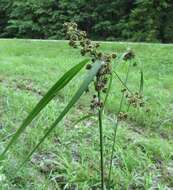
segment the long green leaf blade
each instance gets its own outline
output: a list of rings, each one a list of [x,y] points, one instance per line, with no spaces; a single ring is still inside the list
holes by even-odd
[[[80,118],[73,124],[74,126],[78,124],[79,123],[80,123],[85,120],[95,116],[94,114],[89,114],[87,115],[86,115]]]
[[[29,154],[24,161],[20,166],[19,169],[25,164],[36,150],[46,138],[52,131],[57,125],[64,117],[73,106],[78,100],[86,90],[88,87],[88,86],[92,81],[96,75],[98,71],[101,67],[101,63],[99,62],[95,62],[97,63],[94,63],[91,69],[80,87],[72,98],[71,100],[61,113],[59,116],[51,126],[45,134],[40,140],[39,142]]]
[[[46,94],[39,102],[27,117],[23,122],[22,124],[16,132],[14,136],[13,136],[11,140],[3,152],[0,156],[0,159],[2,159],[5,154],[8,150],[15,142],[20,135],[25,129],[32,121],[40,112],[57,94],[58,90],[59,91],[67,85],[76,75],[86,64],[89,60],[90,59],[87,59],[83,61],[76,65],[64,74],[52,87]]]

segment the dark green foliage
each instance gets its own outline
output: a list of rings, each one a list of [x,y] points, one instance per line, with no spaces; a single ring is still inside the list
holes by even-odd
[[[0,1],[0,36],[4,36],[2,35],[9,36],[7,35],[9,34],[5,33],[5,29],[7,26],[7,24],[9,20],[9,15],[11,11],[11,5],[12,5],[11,1],[1,0]]]
[[[27,0],[23,1],[19,0],[0,0],[0,37],[7,37],[30,38],[53,39],[64,39],[64,33],[62,29],[62,24],[65,22],[74,21],[94,39],[99,40],[117,40],[140,41],[147,41],[168,43],[173,42],[173,0],[103,0],[98,2],[97,0],[75,0],[71,1],[67,0]]]
[[[172,36],[173,38],[173,32],[171,32],[171,28],[173,23],[172,17],[173,19],[173,12],[172,14],[173,6],[173,2],[172,2],[168,0],[136,0],[135,7],[131,12],[129,16],[126,27],[122,26],[126,30],[129,35],[129,38],[133,40],[134,41],[150,41],[171,42],[171,40],[170,36]],[[128,36],[124,35],[125,39]]]

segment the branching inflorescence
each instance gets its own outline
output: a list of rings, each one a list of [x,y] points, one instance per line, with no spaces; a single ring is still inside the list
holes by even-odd
[[[66,23],[64,24],[67,32],[67,36],[69,40],[69,45],[74,48],[79,48],[82,56],[87,55],[88,55],[91,57],[92,63],[97,62],[95,61],[100,61],[102,65],[98,72],[96,77],[96,81],[94,83],[95,88],[96,92],[106,92],[106,87],[108,80],[108,74],[109,76],[112,72],[111,63],[112,59],[114,59],[116,58],[116,54],[115,53],[111,54],[106,54],[99,51],[98,48],[100,45],[100,44],[96,42],[92,42],[91,40],[87,38],[87,35],[85,31],[82,31],[78,30],[77,25],[76,23]],[[93,98],[91,102],[91,108],[94,109],[99,107],[100,109],[103,105],[103,102],[99,102],[96,95],[93,95]],[[86,69],[89,70],[92,68],[92,64],[87,64]]]
[[[98,111],[98,118],[100,139],[100,147],[101,185],[101,189],[103,190],[105,186],[104,179],[104,171],[103,148],[103,140],[102,119],[102,115],[105,104],[111,87],[113,74],[115,74],[117,78],[121,83],[123,87],[122,91],[122,95],[118,112],[116,115],[117,117],[115,124],[112,147],[111,153],[109,174],[108,181],[108,187],[110,187],[109,183],[111,178],[112,163],[114,154],[114,149],[115,143],[118,124],[118,121],[122,119],[126,119],[128,115],[126,112],[121,112],[124,97],[126,97],[128,104],[128,109],[131,105],[135,108],[143,107],[144,105],[142,94],[143,88],[143,72],[141,68],[140,92],[133,93],[127,86],[127,82],[129,74],[129,69],[131,64],[128,64],[128,68],[125,81],[122,80],[113,68],[111,64],[113,60],[117,58],[117,54],[113,53],[111,54],[103,53],[98,49],[100,44],[96,42],[92,42],[87,36],[86,32],[78,30],[77,24],[73,23],[66,23],[64,25],[66,29],[67,35],[69,39],[69,45],[75,48],[79,48],[82,56],[86,55],[90,57],[92,62],[88,65],[89,59],[86,59],[77,64],[67,71],[47,92],[43,97],[36,105],[24,120],[17,130],[13,135],[11,139],[3,151],[0,155],[0,161],[4,159],[8,151],[17,141],[31,123],[38,115],[57,95],[60,90],[67,86],[70,81],[77,75],[84,66],[89,70],[84,79],[82,83],[76,92],[72,97],[67,104],[37,143],[26,156],[24,160],[17,169],[18,172],[31,157],[38,148],[63,119],[69,111],[76,103],[87,89],[89,85],[93,82],[96,93],[93,96],[90,106],[92,110]],[[123,54],[123,60],[128,61],[134,58],[136,56],[132,50],[128,50],[127,52]],[[102,100],[101,92],[106,93],[104,101]]]
[[[76,23],[70,22],[71,23],[66,23],[64,24],[66,31],[67,37],[69,40],[69,45],[74,48],[79,48],[82,56],[83,56],[87,55],[91,57],[92,63],[96,62],[98,59],[102,64],[102,66],[97,74],[96,79],[94,82],[94,84],[96,92],[101,92],[106,93],[108,80],[110,74],[111,76],[112,72],[112,67],[111,63],[113,59],[116,59],[117,55],[116,53],[108,54],[102,52],[97,49],[101,46],[98,42],[94,42],[87,38],[87,35],[85,31],[80,31]],[[125,92],[125,96],[127,99],[130,105],[134,107],[140,107],[144,106],[144,103],[142,99],[142,94],[138,93],[139,92],[134,93],[130,92],[127,88],[122,89],[122,92]],[[90,105],[92,109],[98,108],[103,106],[103,102],[98,102],[97,96],[93,94],[93,98]],[[123,60],[126,61],[133,59],[134,59],[135,55],[133,51],[132,50],[128,50],[127,52],[123,54]],[[89,70],[92,68],[92,64],[87,64],[85,69]],[[124,114],[125,118],[128,114]]]
[[[100,131],[100,135],[101,167],[101,189],[104,189],[104,185],[103,162],[103,144],[102,137],[103,139],[102,128],[102,111],[104,106],[104,102],[101,101],[101,93],[107,93],[107,85],[110,77],[113,73],[111,64],[113,59],[117,58],[117,53],[107,54],[100,51],[99,50],[100,44],[97,42],[92,42],[89,38],[88,40],[87,35],[85,31],[80,31],[76,23],[69,22],[71,23],[66,23],[64,24],[66,31],[67,37],[69,40],[69,44],[71,47],[80,49],[80,52],[82,56],[86,55],[90,57],[92,62],[91,64],[87,64],[86,69],[90,70],[95,62],[99,61],[101,65],[101,67],[98,72],[95,79],[94,80],[94,84],[95,90],[97,95],[94,94],[90,106],[92,110],[97,110],[99,111],[98,118]],[[123,97],[126,97],[129,107],[132,106],[136,108],[139,107],[143,107],[144,105],[142,94],[138,92],[134,93],[131,91],[129,89],[123,82],[117,73],[118,78],[125,88],[122,89]],[[131,60],[135,58],[135,54],[132,50],[128,50],[127,52],[123,54],[123,61],[127,61]],[[117,115],[117,120],[122,120],[127,119],[128,115],[127,112],[121,112],[121,109],[119,109],[119,113]],[[114,141],[112,149],[112,154],[111,159],[113,158],[113,154],[115,142],[116,130],[115,132]],[[126,76],[126,81],[127,83],[128,74]],[[112,165],[112,161],[111,160],[110,165]],[[133,64],[134,67],[137,64]],[[111,166],[110,168],[110,173],[111,171]]]

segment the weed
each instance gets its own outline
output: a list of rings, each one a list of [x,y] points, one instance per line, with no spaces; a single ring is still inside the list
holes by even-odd
[[[90,88],[90,92],[83,97],[78,103],[76,109],[72,108],[69,116],[65,118],[64,123],[59,123],[59,127],[54,129],[54,133],[52,133],[33,156],[33,158],[38,158],[37,154],[46,157],[48,152],[55,153],[55,158],[51,158],[51,163],[57,162],[58,166],[45,167],[47,162],[41,160],[41,164],[36,167],[38,162],[35,162],[32,158],[32,165],[27,165],[15,177],[10,175],[16,171],[17,164],[23,161],[24,157],[39,141],[41,137],[48,129],[49,124],[56,119],[57,112],[60,112],[64,105],[78,86],[81,76],[73,79],[74,83],[69,83],[69,88],[59,91],[56,98],[42,111],[41,117],[37,117],[23,135],[18,139],[18,143],[13,147],[3,162],[4,167],[1,171],[2,175],[5,176],[3,184],[4,189],[46,189],[51,188],[51,184],[56,185],[52,189],[58,188],[58,186],[70,188],[75,186],[81,189],[99,188],[98,163],[98,159],[99,139],[97,134],[98,130],[95,126],[96,120],[95,116],[89,117],[81,122],[72,127],[71,117],[76,121],[80,118],[81,114],[85,115],[87,108],[91,104],[87,97],[92,97],[95,91]],[[116,153],[113,157],[112,175],[110,186],[114,189],[125,189],[129,188],[136,189],[147,189],[157,187],[161,189],[171,187],[171,177],[165,177],[167,173],[171,176],[171,157],[172,153],[171,134],[172,136],[171,120],[167,121],[171,114],[171,87],[168,82],[171,81],[171,77],[162,64],[161,68],[161,72],[163,76],[162,82],[155,79],[158,77],[159,69],[155,70],[156,66],[158,68],[161,61],[165,55],[171,60],[171,49],[166,46],[158,44],[154,46],[146,45],[130,44],[140,57],[145,64],[145,83],[147,87],[144,92],[152,108],[152,112],[146,113],[141,110],[130,107],[127,120],[120,121],[119,124],[115,148]],[[32,79],[33,87],[38,86],[44,93],[46,88],[51,86],[54,81],[56,76],[61,74],[74,64],[80,58],[77,50],[67,50],[67,44],[63,42],[54,43],[46,42],[30,42],[13,40],[1,42],[0,46],[2,50],[0,72],[9,83],[15,79],[29,78]],[[9,138],[8,135],[12,135],[16,128],[41,97],[38,96],[22,89],[15,91],[9,86],[2,84],[0,87],[1,103],[1,122],[3,125],[1,136],[4,140],[0,142],[2,150]],[[113,138],[113,131],[117,117],[118,109],[122,94],[120,84],[124,89],[124,85],[118,80],[116,84],[114,78],[103,114],[103,126],[105,182],[108,176],[111,141]],[[118,59],[122,56],[117,55],[116,62],[122,62],[122,64],[113,65],[113,69],[121,79],[127,70],[128,64]],[[134,82],[138,78],[137,67],[132,68],[128,84],[128,88],[133,92],[135,88],[139,83]],[[113,44],[102,44],[104,51],[108,52],[125,50],[126,45],[115,43]],[[63,48],[64,53],[58,54],[56,49]],[[29,58],[29,63],[26,62],[26,58],[29,54],[34,56]],[[125,104],[122,105],[122,113],[126,112]],[[152,50],[154,56],[149,60],[149,56]],[[38,172],[41,170],[46,168],[46,173]],[[20,56],[14,53],[20,51]],[[35,48],[39,50],[36,55]],[[163,133],[166,135],[162,141]],[[6,47],[8,52],[2,49]],[[20,83],[19,79],[14,83]],[[170,86],[169,89],[164,86]],[[162,126],[158,127],[161,122]]]

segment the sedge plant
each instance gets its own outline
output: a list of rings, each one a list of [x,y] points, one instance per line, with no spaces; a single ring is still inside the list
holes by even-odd
[[[0,156],[0,160],[2,161],[7,153],[11,146],[15,145],[19,137],[23,134],[25,130],[29,125],[36,117],[47,105],[51,100],[57,96],[57,93],[70,83],[76,76],[81,70],[81,69],[85,67],[87,71],[86,75],[82,83],[74,95],[63,110],[49,128],[33,149],[29,153],[23,161],[23,162],[19,164],[18,170],[22,168],[26,162],[30,159],[33,154],[55,128],[59,124],[69,111],[76,103],[85,92],[89,91],[92,84],[94,88],[94,93],[92,96],[90,106],[91,113],[88,114],[79,119],[76,123],[80,122],[91,117],[98,117],[100,152],[100,189],[104,190],[108,187],[110,190],[111,175],[116,138],[118,126],[119,121],[123,119],[127,119],[127,112],[121,112],[125,97],[128,104],[128,110],[130,106],[136,107],[134,108],[145,106],[142,98],[143,78],[143,73],[141,69],[141,73],[140,92],[133,93],[128,87],[127,85],[130,69],[132,65],[132,60],[135,56],[133,51],[129,50],[122,55],[123,60],[129,64],[125,80],[121,79],[116,70],[113,64],[117,58],[117,54],[115,53],[108,54],[101,51],[99,49],[100,44],[96,42],[92,42],[87,36],[86,31],[80,31],[76,23],[69,22],[64,24],[66,34],[69,40],[69,44],[71,47],[79,49],[82,56],[86,56],[87,58],[77,64],[64,74],[52,87],[38,103],[14,134]],[[122,91],[122,95],[119,108],[117,113],[115,114],[116,116],[114,132],[111,154],[109,170],[107,178],[107,182],[106,180],[104,163],[104,157],[103,124],[104,109],[112,86],[114,76],[117,78],[123,87]]]

